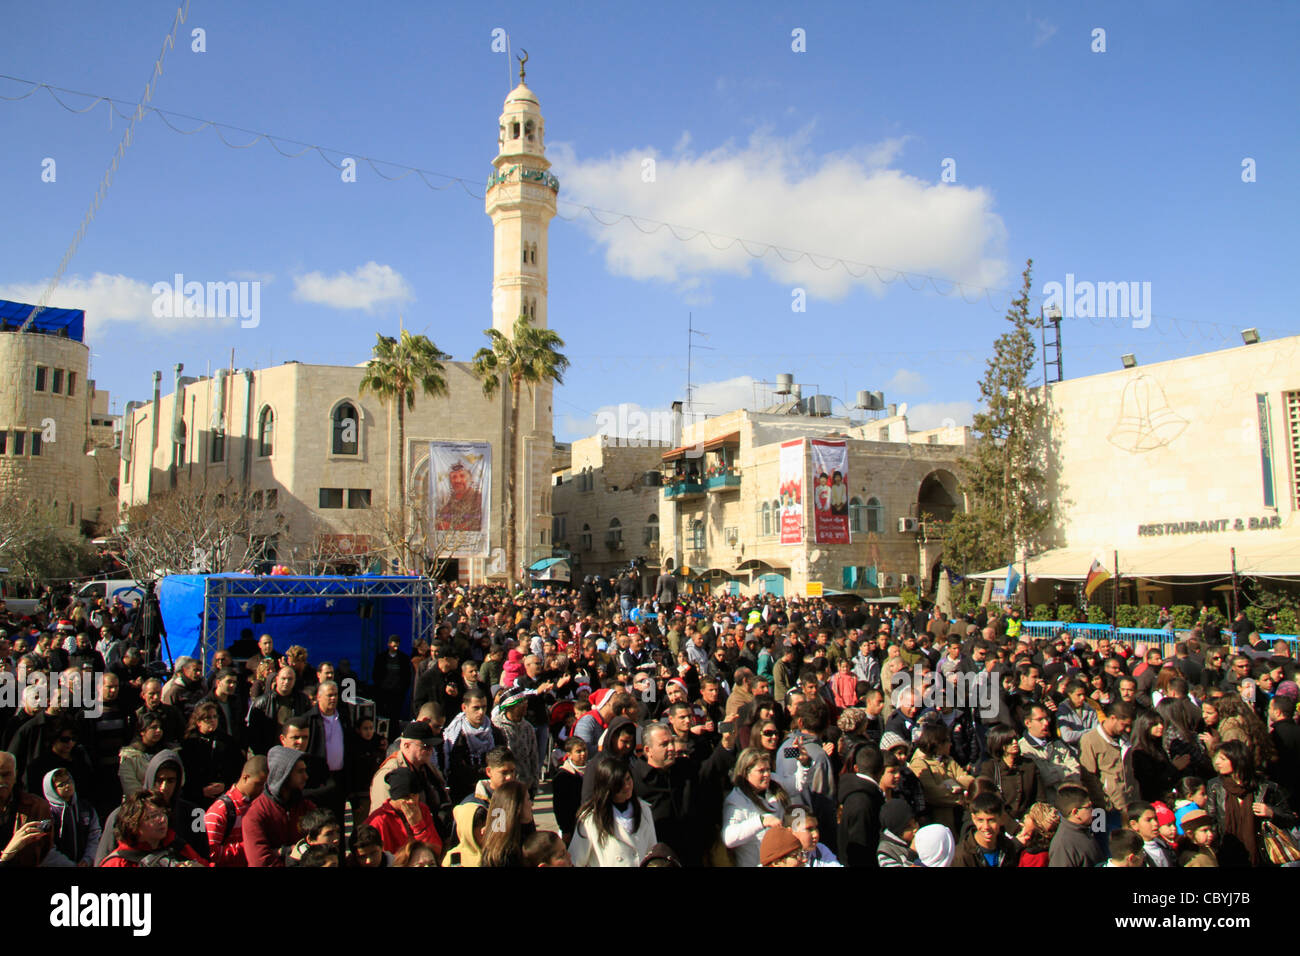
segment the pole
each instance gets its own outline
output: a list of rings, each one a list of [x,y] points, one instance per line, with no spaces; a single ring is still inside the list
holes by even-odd
[[[1231,617],[1235,621],[1237,614],[1239,604],[1238,593],[1238,583],[1235,547],[1230,548],[1231,556],[1231,579],[1232,583],[1231,600]],[[1236,633],[1233,631],[1233,645],[1236,646]]]
[[[1022,619],[1027,622],[1030,619],[1028,593],[1029,581],[1027,561],[1027,550],[1022,556],[1022,579],[1023,583],[1022,592]]]
[[[1115,572],[1113,590],[1111,625],[1113,630],[1117,629],[1117,611],[1121,581],[1119,569],[1117,549],[1113,554]]]

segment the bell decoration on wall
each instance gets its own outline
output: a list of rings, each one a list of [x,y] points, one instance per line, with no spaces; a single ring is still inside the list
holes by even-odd
[[[1189,421],[1170,409],[1162,386],[1148,375],[1140,375],[1125,386],[1121,396],[1119,417],[1107,440],[1116,447],[1131,453],[1144,453],[1166,446],[1177,438],[1187,427]]]

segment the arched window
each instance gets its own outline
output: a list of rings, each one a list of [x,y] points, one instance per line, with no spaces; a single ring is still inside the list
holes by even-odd
[[[520,135],[520,123],[514,120],[511,124],[511,139],[518,139]]]
[[[648,518],[645,529],[644,544],[650,546],[657,546],[659,542],[659,520],[658,515],[651,513]]]
[[[610,521],[607,533],[607,545],[612,549],[617,549],[622,547],[622,533],[621,522],[616,516]]]
[[[868,533],[883,533],[885,524],[884,507],[878,498],[873,496],[869,498],[866,505],[867,517],[866,529]]]
[[[332,416],[332,452],[336,455],[358,455],[359,444],[358,440],[359,422],[356,407],[347,401],[336,406]]]
[[[856,497],[850,499],[849,508],[849,527],[851,533],[864,533],[864,521],[866,517],[864,509],[861,500]]]
[[[589,524],[584,523],[581,538],[582,546],[583,550],[588,552],[592,550],[592,537]]]
[[[763,501],[761,508],[761,536],[770,536],[772,533],[772,517],[771,506],[769,502]]]
[[[265,407],[259,416],[258,435],[258,456],[263,457],[269,457],[273,454],[274,434],[274,414],[270,407]]]
[[[697,519],[692,522],[691,528],[692,536],[691,548],[695,550],[703,550],[706,548],[705,529],[704,521]]]
[[[530,119],[525,122],[524,129],[526,138],[530,141],[532,141],[534,137],[534,122]]]

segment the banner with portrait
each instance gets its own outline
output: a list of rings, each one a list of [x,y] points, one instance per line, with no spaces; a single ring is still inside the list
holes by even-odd
[[[802,488],[804,469],[804,439],[783,442],[780,448],[779,467],[779,521],[780,541],[782,545],[803,543]]]
[[[811,444],[814,532],[814,543],[819,544],[850,544],[848,512],[848,451],[846,442],[812,439]]]
[[[489,556],[492,449],[490,443],[438,441],[429,444],[429,506],[430,530],[428,543],[431,551],[441,557],[464,558]]]

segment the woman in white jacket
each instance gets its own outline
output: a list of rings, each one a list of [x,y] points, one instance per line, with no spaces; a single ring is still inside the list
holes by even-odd
[[[620,758],[601,761],[588,773],[594,773],[592,796],[578,811],[575,831],[568,851],[574,866],[603,867],[638,867],[657,841],[652,809],[646,802],[634,797],[634,781],[629,764]]]
[[[772,780],[772,757],[769,752],[756,748],[747,748],[738,759],[733,778],[735,786],[724,802],[722,825],[722,840],[731,851],[737,867],[758,867],[760,863],[760,847],[763,835],[768,828],[781,826],[790,809],[790,799],[782,787]]]

